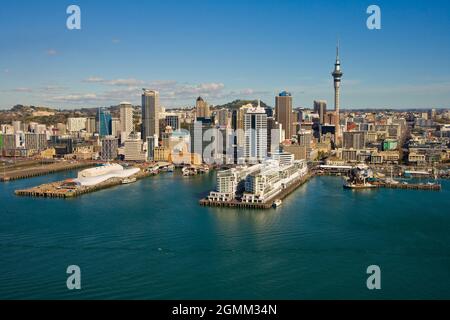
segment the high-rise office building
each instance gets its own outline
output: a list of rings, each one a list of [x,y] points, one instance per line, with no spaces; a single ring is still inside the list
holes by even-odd
[[[86,129],[87,133],[92,134],[94,134],[97,130],[97,122],[95,117],[90,117],[86,119]]]
[[[335,131],[335,136],[336,144],[340,143],[342,137],[340,125],[340,89],[341,79],[343,75],[343,71],[342,73],[341,68],[339,53],[339,44],[337,47],[336,57],[335,68],[332,74],[334,81],[334,85],[335,95],[334,99],[335,105],[335,120],[334,118],[336,130]]]
[[[268,150],[267,148],[268,153],[271,153],[279,151],[281,142],[285,140],[284,137],[284,132],[282,128],[282,125],[277,122],[276,121],[273,117],[268,117],[267,120],[267,140]]]
[[[169,115],[165,117],[165,125],[166,127],[169,126],[171,127],[173,131],[176,131],[180,129],[180,125],[179,116],[175,115]]]
[[[121,125],[120,120],[119,118],[112,118],[111,121],[111,135],[115,137],[118,137],[120,132]]]
[[[118,140],[116,137],[112,136],[108,136],[101,139],[101,159],[104,161],[110,161],[115,160],[118,156]]]
[[[147,160],[150,161],[154,161],[155,159],[155,147],[156,149],[159,145],[158,136],[154,135],[156,136],[151,137],[147,137]]]
[[[319,115],[320,123],[321,124],[325,124],[327,120],[327,102],[323,100],[318,100],[320,101],[314,101],[314,112],[318,114]]]
[[[120,132],[123,133],[129,134],[133,132],[134,131],[134,127],[133,108],[131,104],[127,102],[122,102],[119,107],[120,113]]]
[[[367,132],[363,131],[351,131],[347,132],[343,132],[343,147],[346,149],[354,149],[358,150],[363,149],[365,148],[366,142]]]
[[[86,129],[86,125],[87,119],[85,118],[68,118],[67,121],[67,130],[72,133],[77,132],[79,132]]]
[[[40,134],[36,133],[30,133],[28,132],[24,134],[24,145],[26,149],[34,150],[37,151],[41,151],[46,149],[48,145],[47,136],[45,133]]]
[[[267,115],[264,108],[263,109],[259,104],[258,107],[249,109],[246,113],[244,122],[245,142],[244,155],[247,161],[252,163],[257,162],[263,161],[267,156]]]
[[[230,118],[228,109],[225,109],[225,108],[218,111],[217,112],[217,121],[219,126],[224,127],[228,127],[230,124]]]
[[[208,102],[203,99],[202,97],[198,97],[197,101],[196,102],[196,117],[199,118],[210,118],[211,116],[210,106],[209,106]]]
[[[147,155],[143,150],[143,143],[140,137],[136,134],[135,135],[131,134],[125,142],[124,145],[124,149],[125,161],[146,161]]]
[[[152,137],[156,134],[159,138],[159,125],[160,103],[160,99],[158,91],[144,89],[142,96],[142,139],[146,139],[148,137]]]
[[[205,150],[211,142],[209,141],[205,141],[205,134],[210,128],[211,130],[212,124],[211,119],[204,118],[200,118],[201,120],[196,121],[189,126],[190,140],[190,150],[192,154],[195,154],[201,158],[205,162],[209,160],[210,156],[205,155]]]
[[[293,134],[292,129],[293,131],[293,123],[292,114],[293,101],[291,93],[283,91],[276,97],[276,104],[275,109],[276,121],[281,124],[285,131],[285,135],[286,139],[291,139]]]
[[[98,132],[101,137],[103,137],[111,135],[111,124],[112,118],[110,112],[108,111],[104,108],[100,108],[99,110],[98,108],[97,119],[97,123]]]

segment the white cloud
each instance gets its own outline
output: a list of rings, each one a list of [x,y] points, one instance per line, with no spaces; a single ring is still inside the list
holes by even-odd
[[[20,88],[16,88],[12,89],[13,92],[22,93],[29,93],[33,92],[33,89],[25,87],[18,87]]]
[[[88,83],[96,83],[105,85],[120,86],[135,86],[142,85],[146,82],[132,78],[126,79],[118,79],[108,80],[98,77],[90,77],[82,81]]]
[[[55,56],[59,53],[54,49],[48,49],[50,50],[46,50],[48,51],[46,52],[48,56]]]

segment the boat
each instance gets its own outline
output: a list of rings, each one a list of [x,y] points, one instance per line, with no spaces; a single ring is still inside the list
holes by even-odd
[[[282,204],[282,200],[278,199],[279,200],[274,201],[272,206],[274,207],[272,208],[276,208],[275,209],[280,207]]]
[[[122,179],[122,184],[130,184],[135,182],[138,180],[134,177],[132,178],[127,178],[123,180]]]
[[[377,186],[367,181],[375,180],[374,177],[373,172],[367,165],[361,164],[355,167],[350,171],[348,176],[344,178],[345,181],[343,187],[346,189],[352,189],[357,190],[377,188]]]
[[[175,166],[173,165],[169,165],[164,167],[163,168],[162,166],[161,171],[166,172],[174,172],[175,168]]]
[[[198,174],[198,173],[197,169],[196,169],[192,167],[184,167],[182,170],[183,176],[187,177],[190,176],[194,176]]]
[[[351,189],[355,190],[370,189],[377,188],[377,186],[369,183],[363,183],[359,184],[351,183],[345,183],[344,186],[345,189]]]

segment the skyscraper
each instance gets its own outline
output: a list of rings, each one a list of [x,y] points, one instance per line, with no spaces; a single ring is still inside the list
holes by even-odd
[[[292,108],[293,102],[291,93],[283,91],[276,98],[276,104],[275,109],[276,117],[276,121],[281,124],[285,131],[285,135],[286,139],[291,139],[293,134],[292,130],[293,130]]]
[[[126,102],[122,102],[119,107],[120,111],[120,132],[128,134],[134,131],[133,106],[130,103]]]
[[[97,125],[99,136],[103,137],[111,135],[112,130],[111,126],[112,118],[110,112],[108,111],[104,108],[99,108],[98,110],[97,117],[97,121],[98,125]]]
[[[179,116],[177,115],[167,115],[165,118],[165,125],[171,127],[173,131],[176,131],[180,129],[180,125]]]
[[[336,126],[335,135],[336,144],[339,144],[341,140],[342,134],[341,136],[340,119],[340,87],[341,79],[343,75],[341,68],[339,54],[339,43],[337,47],[336,57],[335,68],[332,74],[334,80],[335,100],[335,128]]]
[[[209,106],[208,102],[203,99],[202,97],[198,97],[197,101],[196,102],[196,117],[199,118],[210,118],[211,116],[210,106]]]
[[[267,156],[267,136],[267,115],[264,108],[263,109],[259,104],[258,107],[247,110],[244,123],[245,141],[244,155],[246,159],[246,161],[251,162],[263,161]]]
[[[152,137],[156,134],[159,138],[159,124],[160,102],[159,91],[143,89],[142,100],[142,139],[146,139],[148,137]]]
[[[101,159],[104,161],[111,161],[116,159],[118,155],[118,139],[112,136],[107,136],[101,140],[101,146],[102,144],[101,153]]]
[[[327,119],[327,102],[323,100],[318,100],[320,101],[314,101],[314,112],[318,114],[319,114],[320,122],[320,124],[325,124]]]

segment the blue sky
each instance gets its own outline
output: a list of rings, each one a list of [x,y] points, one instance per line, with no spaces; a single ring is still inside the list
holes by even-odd
[[[336,40],[340,38],[342,67],[344,72],[342,87],[342,108],[387,107],[397,108],[420,107],[450,107],[450,1],[442,0],[425,1],[303,0],[283,0],[154,0],[77,1],[47,0],[35,1],[16,0],[0,2],[0,110],[18,104],[30,104],[64,108],[109,106],[124,101],[139,103],[140,89],[146,87],[160,90],[162,103],[167,107],[193,105],[197,95],[205,96],[211,104],[217,104],[237,99],[259,98],[273,106],[275,94],[285,89],[293,92],[295,107],[310,107],[314,99],[326,99],[332,108],[333,91],[331,73],[334,63]],[[71,3],[81,7],[82,30],[71,31],[66,28],[66,9]],[[367,7],[372,4],[380,5],[382,15],[382,29],[373,31],[366,28]]]

